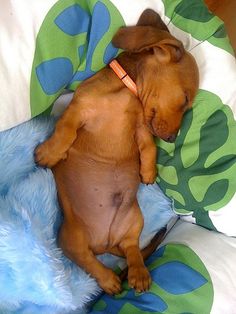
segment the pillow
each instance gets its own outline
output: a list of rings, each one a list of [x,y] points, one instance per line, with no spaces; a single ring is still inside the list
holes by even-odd
[[[187,112],[176,142],[172,144],[157,140],[158,150],[158,162],[159,176],[157,180],[165,193],[173,199],[175,210],[182,218],[196,223],[209,229],[217,230],[231,236],[236,236],[235,222],[236,218],[236,175],[236,143],[235,139],[236,129],[236,64],[231,47],[222,22],[216,17],[210,13],[202,0],[164,0],[165,12],[169,20],[168,26],[171,32],[183,42],[185,46],[193,55],[198,63],[200,74],[200,88],[191,111]]]
[[[150,290],[145,293],[135,293],[133,289],[129,289],[126,282],[124,285],[124,290],[121,294],[114,296],[103,295],[95,304],[89,313],[94,314],[106,313],[113,314],[124,314],[135,313],[139,314],[150,313],[200,313],[211,314],[234,313],[236,305],[235,290],[236,287],[235,282],[232,278],[236,278],[236,271],[235,267],[236,259],[236,239],[228,237],[222,234],[207,230],[199,226],[179,220],[168,234],[162,245],[147,261],[147,265],[152,276],[152,284]]]

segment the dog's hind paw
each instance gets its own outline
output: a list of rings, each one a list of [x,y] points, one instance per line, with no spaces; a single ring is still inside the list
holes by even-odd
[[[117,294],[121,292],[121,281],[119,277],[111,270],[106,270],[106,277],[102,279],[99,279],[98,282],[101,288],[107,293],[111,295]]]
[[[143,292],[149,290],[151,283],[151,277],[146,267],[145,266],[133,267],[130,267],[128,271],[128,283],[130,287],[135,289],[138,292]]]

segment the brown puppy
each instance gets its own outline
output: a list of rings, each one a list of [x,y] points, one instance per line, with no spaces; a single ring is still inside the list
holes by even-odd
[[[143,219],[136,197],[138,187],[140,180],[145,183],[154,183],[156,176],[156,149],[152,136],[149,131],[167,141],[173,141],[177,135],[184,112],[191,106],[198,87],[198,73],[195,61],[184,49],[181,43],[170,34],[158,15],[153,10],[146,10],[141,16],[137,26],[121,28],[114,38],[114,45],[125,50],[117,59],[136,83],[138,91],[138,98],[129,90],[108,66],[89,79],[83,82],[77,90],[71,103],[57,123],[54,134],[36,149],[36,161],[41,165],[53,168],[60,200],[64,213],[64,221],[59,234],[59,243],[65,254],[97,279],[100,286],[109,294],[118,293],[121,289],[119,277],[111,270],[107,268],[96,259],[95,255],[107,252],[126,257],[128,266],[128,283],[138,291],[144,291],[149,288],[151,280],[139,249],[139,238],[143,225]]]

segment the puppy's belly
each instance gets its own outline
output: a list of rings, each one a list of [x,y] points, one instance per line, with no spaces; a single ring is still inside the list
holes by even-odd
[[[57,184],[60,184],[59,195],[62,188],[64,194],[69,201],[75,217],[82,221],[84,226],[83,229],[87,234],[89,241],[89,245],[95,254],[100,254],[109,250],[111,235],[114,243],[115,234],[110,235],[110,230],[115,217],[119,210],[129,211],[135,200],[138,187],[140,181],[139,176],[139,163],[138,159],[123,163],[103,163],[97,162],[88,158],[74,158],[73,153],[66,161],[62,161],[54,168],[54,172]],[[129,219],[124,219],[120,223],[124,234],[132,223],[129,212]],[[115,242],[119,243],[119,239],[115,239]],[[123,234],[119,234],[120,239]]]

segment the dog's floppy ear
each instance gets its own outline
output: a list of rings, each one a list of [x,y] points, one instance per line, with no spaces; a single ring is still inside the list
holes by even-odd
[[[168,32],[169,31],[167,27],[163,21],[158,13],[151,9],[146,9],[141,15],[138,21],[137,25],[140,26],[152,26],[157,28]]]
[[[113,45],[118,48],[120,48],[127,51],[134,52],[139,52],[143,50],[144,49],[148,49],[159,42],[160,41],[167,38],[172,35],[170,35],[165,31],[158,30],[154,27],[150,26],[132,26],[128,27],[123,27],[119,29],[115,35],[112,40]]]
[[[182,43],[176,39],[168,32],[161,30],[159,30],[152,26],[133,26],[129,27],[124,27],[119,30],[114,37],[112,41],[114,46],[122,49],[126,51],[138,53],[145,50],[152,50],[152,52],[156,54],[160,62],[178,62],[181,58],[183,56],[184,50]]]
[[[164,63],[175,62],[179,62],[181,59],[184,53],[184,48],[182,43],[178,40],[174,38],[172,39],[165,39],[160,42],[155,46],[154,45],[153,50],[159,61],[159,62]]]
[[[136,26],[124,27],[120,28],[113,38],[112,42],[115,47],[120,48],[127,51],[139,51],[146,47],[150,46],[156,43],[161,40],[169,37],[168,34],[172,37],[169,32],[166,26],[158,13],[151,9],[146,9],[141,15]]]

